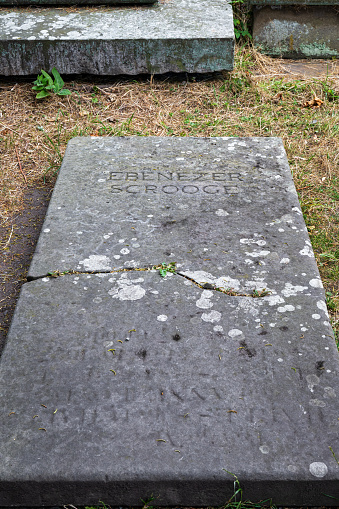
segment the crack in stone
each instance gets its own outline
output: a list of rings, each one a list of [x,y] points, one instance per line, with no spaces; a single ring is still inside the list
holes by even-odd
[[[163,270],[165,264],[160,264],[147,267],[134,268],[136,267],[128,267],[119,269],[107,270],[77,271],[78,270],[53,271],[41,276],[31,277],[27,278],[27,282],[28,282],[45,278],[56,278],[68,275],[99,274],[111,274],[127,272],[136,272],[145,271],[143,272],[159,271]],[[200,289],[215,291],[229,296],[240,297],[246,297],[257,298],[264,297],[272,293],[264,288],[260,290],[253,289],[252,293],[244,293],[236,291],[232,288],[222,288],[207,282],[200,283],[183,273],[176,271],[173,267],[168,267],[166,271],[176,275],[182,277],[191,282]],[[161,273],[162,278],[164,277]]]

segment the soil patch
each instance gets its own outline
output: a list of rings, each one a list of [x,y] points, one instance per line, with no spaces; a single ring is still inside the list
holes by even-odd
[[[6,224],[0,227],[0,238],[4,240],[2,250],[4,254],[0,261],[0,279],[1,283],[0,298],[0,355],[4,346],[6,337],[14,311],[17,299],[22,285],[26,280],[27,271],[36,246],[47,208],[52,189],[44,187],[40,187],[35,189],[29,189],[25,194],[23,202],[23,209],[17,214],[9,219]]]

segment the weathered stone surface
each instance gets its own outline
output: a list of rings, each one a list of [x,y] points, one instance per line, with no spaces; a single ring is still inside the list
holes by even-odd
[[[337,58],[339,54],[339,13],[335,7],[324,7],[318,6],[299,8],[301,7],[271,7],[267,6],[262,8],[254,8],[253,40],[255,45],[263,52],[272,56],[280,56],[286,58]]]
[[[99,4],[101,5],[121,5],[137,6],[156,3],[159,0],[105,0],[103,4],[103,0],[0,0],[0,6],[21,6],[28,5],[45,6],[70,5],[74,4],[78,6]]]
[[[117,8],[108,8],[102,11],[88,9],[71,13],[58,9],[45,9],[33,12],[22,9],[1,11],[0,41],[0,75],[36,75],[42,69],[49,70],[55,66],[61,74],[88,73],[102,75],[178,72],[209,72],[233,69],[234,38],[232,6],[223,0],[169,0],[155,5],[136,8],[125,7]]]
[[[198,281],[246,292],[266,288],[274,294],[318,293],[320,278],[281,140],[276,138],[226,139],[135,137],[131,138],[75,138],[69,144],[28,276],[34,278],[56,271],[74,270],[78,271],[109,270],[116,268],[145,267],[176,261],[178,269]]]
[[[309,6],[333,6],[338,5],[338,0],[249,0],[249,3],[253,5],[267,5],[279,7],[286,5],[290,5]]]
[[[336,505],[337,501],[322,494],[339,497],[339,470],[329,446],[338,451],[338,359],[323,297],[297,296],[286,298],[284,305],[271,303],[270,298],[229,297],[219,292],[203,290],[176,274],[162,278],[157,272],[131,272],[111,274],[67,276],[30,282],[24,285],[1,363],[0,470],[0,505],[31,505],[95,504],[102,500],[111,505],[138,506],[153,493],[156,505],[221,505],[233,494],[233,478],[225,470],[237,475],[244,490],[244,496],[255,500],[271,498],[280,505]]]
[[[94,505],[100,500],[112,506],[138,506],[152,495],[159,506],[221,506],[233,495],[233,474],[239,478],[246,499],[272,499],[279,506],[336,506],[339,495],[339,467],[332,453],[338,451],[338,355],[328,317],[323,290],[281,141],[275,138],[148,138],[75,138],[69,143],[29,274],[33,281],[24,284],[0,364],[0,506]],[[177,273],[162,276],[150,266],[177,261]],[[247,296],[266,287],[270,294],[259,297]],[[233,296],[216,289],[233,287]],[[59,274],[70,269],[79,273]]]

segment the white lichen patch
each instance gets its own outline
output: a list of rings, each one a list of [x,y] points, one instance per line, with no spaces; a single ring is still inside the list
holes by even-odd
[[[203,321],[212,323],[219,322],[222,316],[220,312],[214,310],[208,313],[203,313],[201,317]]]
[[[201,296],[196,302],[196,306],[202,309],[208,309],[212,307],[213,305],[213,303],[209,301],[213,296],[213,292],[208,290],[204,290],[201,295]]]
[[[286,306],[281,306],[277,308],[277,311],[282,313],[287,312],[291,312],[295,310],[295,306],[291,305],[284,305]]]
[[[295,296],[296,296],[298,292],[303,292],[303,291],[308,289],[308,287],[306,286],[295,285],[295,286],[290,283],[286,283],[284,288],[281,293],[286,297]]]
[[[326,398],[335,398],[336,396],[335,390],[331,387],[325,387],[324,389],[324,393],[323,397]]]
[[[299,251],[299,255],[300,254],[303,256],[307,256],[311,258],[314,258],[314,255],[311,244],[309,241],[305,241],[305,245],[303,249]]]
[[[116,294],[112,295],[113,298],[117,298],[120,300],[128,300],[132,301],[141,299],[145,294],[146,292],[144,288],[143,288],[139,285],[131,285],[120,289]]]
[[[268,446],[267,445],[263,445],[259,447],[260,452],[263,454],[268,454],[270,450]]]
[[[286,264],[290,263],[290,259],[286,257],[287,258],[283,258],[280,260],[280,264]]]
[[[87,258],[81,261],[79,261],[79,264],[84,266],[85,269],[90,271],[105,270],[110,270],[111,266],[110,264],[110,260],[107,256],[103,255],[91,255]]]
[[[240,243],[243,244],[248,245],[255,244],[262,247],[262,246],[266,245],[266,241],[262,239],[257,240],[253,239],[243,238],[241,240],[240,238]]]
[[[310,464],[309,469],[310,473],[314,476],[320,478],[324,477],[328,472],[328,468],[326,464],[322,462],[314,462]]]
[[[128,279],[127,275],[124,273],[116,283],[117,287],[113,288],[107,292],[112,298],[116,298],[120,300],[128,300],[132,301],[142,299],[146,293],[146,290],[141,286],[135,283],[139,283],[144,281],[144,278],[139,278],[132,281]]]
[[[213,327],[213,330],[216,332],[220,332],[222,333],[223,331],[223,327],[221,325],[217,325]]]
[[[323,288],[323,285],[321,280],[319,279],[321,278],[314,278],[309,281],[309,285],[314,288]]]
[[[243,332],[241,330],[237,329],[231,329],[230,331],[229,329],[228,336],[231,337],[233,339],[240,339],[241,336],[243,336]]]
[[[246,255],[249,256],[257,258],[257,257],[266,256],[270,254],[270,251],[268,250],[262,250],[260,251],[255,251],[251,253],[249,252],[245,252]]]
[[[284,298],[278,295],[272,295],[264,297],[264,299],[267,303],[268,301],[269,306],[272,306],[284,303],[285,302]]]
[[[255,317],[259,314],[258,307],[261,304],[257,301],[264,299],[254,299],[250,297],[246,298],[243,298],[238,302],[237,309],[238,312],[243,312]]]
[[[216,215],[221,217],[224,216],[228,216],[229,214],[228,212],[223,209],[218,209],[215,213]]]
[[[318,407],[325,407],[326,405],[327,404],[323,401],[318,399],[313,399],[309,401],[309,403],[311,406]]]
[[[327,307],[324,301],[320,300],[318,302],[317,300],[317,305],[318,309],[322,310],[328,318],[329,315],[328,314]]]
[[[316,314],[312,314],[312,318],[316,320],[319,320],[321,317],[319,314],[315,313]]]
[[[311,374],[306,376],[306,379],[308,387],[311,392],[314,392],[314,387],[320,383],[320,381],[319,377],[313,374]]]
[[[122,248],[120,251],[120,252],[122,255],[126,255],[130,253],[130,250],[127,248]]]
[[[168,317],[167,315],[162,314],[157,316],[157,321],[163,322],[167,321]]]

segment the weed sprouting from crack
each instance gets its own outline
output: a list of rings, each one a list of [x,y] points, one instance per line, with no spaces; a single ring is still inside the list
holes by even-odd
[[[275,505],[273,504],[272,499],[268,499],[261,501],[257,503],[254,503],[248,500],[243,500],[243,490],[240,484],[238,477],[234,474],[225,469],[222,469],[230,475],[234,477],[234,492],[232,496],[226,504],[221,509],[263,509],[261,508],[277,509]]]
[[[262,298],[271,294],[271,292],[265,288],[261,290],[253,289],[251,293],[239,292],[231,288],[226,288],[218,287],[212,283],[204,282],[199,283],[192,278],[183,273],[176,271],[176,262],[170,262],[169,264],[163,263],[146,267],[138,267],[140,268],[131,267],[118,269],[106,270],[82,271],[72,270],[58,271],[58,270],[49,272],[45,275],[33,278],[29,278],[30,281],[47,277],[50,278],[56,278],[68,275],[94,274],[111,274],[127,272],[151,271],[158,270],[161,277],[166,277],[167,273],[175,274],[188,280],[201,289],[206,290],[210,290],[222,293],[229,296],[238,297]]]

